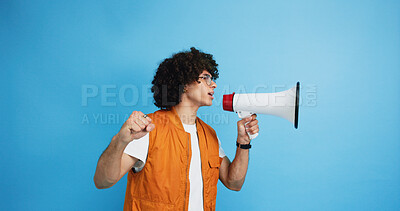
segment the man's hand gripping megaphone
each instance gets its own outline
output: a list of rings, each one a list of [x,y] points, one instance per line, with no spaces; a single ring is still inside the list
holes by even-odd
[[[240,119],[241,118],[245,122],[244,126],[248,135],[250,139],[251,140],[257,137],[258,135],[259,128],[258,127],[258,120],[256,119],[257,115],[254,113],[246,111],[238,111],[237,113]],[[252,127],[255,125],[257,126],[256,130]],[[238,129],[239,131],[239,126]]]

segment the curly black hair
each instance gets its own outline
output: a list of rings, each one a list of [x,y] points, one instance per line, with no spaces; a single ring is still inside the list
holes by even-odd
[[[213,80],[215,81],[219,76],[217,67],[218,65],[213,58],[213,55],[202,52],[191,46],[190,51],[178,52],[170,58],[166,58],[159,66],[152,82],[152,86],[151,90],[153,94],[155,105],[160,108],[169,110],[174,106],[180,103],[182,94],[185,86],[195,81],[199,81],[199,75],[205,70],[211,74]]]

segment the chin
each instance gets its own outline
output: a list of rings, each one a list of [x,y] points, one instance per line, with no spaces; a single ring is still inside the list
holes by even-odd
[[[203,102],[201,106],[212,106],[212,102],[205,102],[204,104]]]

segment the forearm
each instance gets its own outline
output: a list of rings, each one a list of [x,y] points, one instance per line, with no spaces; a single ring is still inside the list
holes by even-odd
[[[249,158],[249,149],[242,149],[238,147],[236,150],[236,154],[234,159],[230,165],[229,164],[228,177],[228,182],[230,189],[235,190],[240,190],[243,184],[247,173]]]
[[[243,149],[237,146],[236,150],[236,154],[234,159],[231,164],[227,158],[222,167],[222,172],[220,169],[220,177],[226,187],[230,188],[229,189],[238,191],[242,188],[247,172],[249,160],[249,149]],[[237,122],[238,130],[237,144],[243,145],[250,144],[250,139],[249,135],[252,134],[258,133],[259,129],[258,128],[258,121],[255,114],[250,117],[244,118]]]
[[[121,168],[121,159],[125,148],[127,144],[117,140],[117,135],[112,138],[112,140],[110,144],[100,157],[97,166],[94,178],[95,184],[98,189],[108,188],[115,184],[118,180],[120,176]]]

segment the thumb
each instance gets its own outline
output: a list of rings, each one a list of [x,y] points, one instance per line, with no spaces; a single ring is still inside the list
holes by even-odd
[[[149,124],[146,128],[147,133],[148,132],[152,131],[155,127],[155,125],[151,123],[152,124]]]
[[[245,124],[252,119],[250,118],[252,117],[247,117],[249,118],[245,118],[237,122],[237,127],[239,134],[245,134],[246,132]]]

